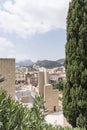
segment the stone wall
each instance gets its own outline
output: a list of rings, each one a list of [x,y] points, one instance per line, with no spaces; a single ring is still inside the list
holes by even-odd
[[[59,107],[59,104],[58,93],[59,95],[58,90],[54,90],[51,84],[49,84],[49,75],[47,71],[40,71],[39,74],[38,80],[39,94],[43,94],[44,98],[45,104],[44,104],[46,109],[48,109],[48,112],[58,111]]]
[[[50,112],[58,111],[59,105],[58,92],[58,90],[55,90],[53,89],[51,84],[48,84],[44,86],[44,90],[45,88],[44,93],[44,100],[46,101],[45,104],[45,108],[48,109],[49,113]]]
[[[14,59],[0,58],[0,73],[5,79],[5,81],[4,82],[0,84],[1,87],[6,90],[9,95],[13,98],[15,97],[15,59]]]
[[[45,85],[44,80],[44,72],[40,71],[39,73],[38,80],[39,91],[39,95],[40,94],[44,95],[44,83]]]

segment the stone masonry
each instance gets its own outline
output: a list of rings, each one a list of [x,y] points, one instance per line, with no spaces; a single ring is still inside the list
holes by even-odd
[[[43,94],[44,98],[45,104],[44,103],[46,110],[47,108],[49,112],[58,111],[59,103],[58,94],[58,90],[55,90],[53,89],[51,84],[49,84],[49,75],[47,71],[43,71],[39,72],[38,84],[39,88],[39,94]]]
[[[7,91],[8,95],[9,95],[13,98],[15,98],[15,59],[12,59],[8,58],[10,59],[6,58],[0,58],[0,74],[3,75],[1,76],[5,78],[5,81],[0,84],[0,88],[1,87]]]
[[[46,101],[45,104],[45,108],[46,108],[50,111],[48,112],[53,112],[58,111],[59,105],[58,92],[58,90],[55,90],[53,89],[51,84],[46,84],[44,87],[45,91],[44,89],[44,100]]]

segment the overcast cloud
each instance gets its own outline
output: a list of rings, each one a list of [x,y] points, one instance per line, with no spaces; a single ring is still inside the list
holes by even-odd
[[[0,4],[0,30],[1,30],[7,33],[9,32],[10,33],[14,32],[21,36],[26,37],[29,35],[31,35],[37,33],[42,33],[47,32],[54,29],[59,28],[65,28],[67,12],[68,8],[69,0],[14,0],[14,3],[13,0],[3,0],[5,1]]]
[[[0,57],[13,57],[17,59],[17,60],[32,59],[36,60],[41,59],[51,59],[53,60],[64,57],[64,46],[66,41],[65,37],[66,21],[67,14],[69,3],[70,0],[0,0]],[[48,55],[48,50],[49,50],[49,54]],[[56,52],[54,53],[51,52]],[[55,43],[55,47],[54,45]]]
[[[14,51],[15,47],[14,44],[5,38],[4,37],[0,37],[0,57],[5,56],[5,57],[7,56],[3,54],[7,54],[5,53],[9,51],[9,50]]]

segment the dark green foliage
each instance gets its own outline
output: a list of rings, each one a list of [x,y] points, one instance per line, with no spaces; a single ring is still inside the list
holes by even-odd
[[[61,59],[56,61],[44,60],[38,61],[37,60],[36,65],[39,65],[41,67],[50,68],[57,67],[61,67],[62,66],[64,62],[63,63],[64,59]]]
[[[86,127],[87,129],[87,0],[72,0],[69,5],[69,8],[67,20],[67,36],[66,51],[65,68],[66,70],[67,84],[65,85],[63,99],[63,108],[64,114],[67,119],[72,126],[75,127],[77,126],[82,127]]]
[[[66,82],[61,81],[60,82],[53,85],[54,90],[55,89],[58,89],[59,91],[63,91],[63,90],[65,83]]]

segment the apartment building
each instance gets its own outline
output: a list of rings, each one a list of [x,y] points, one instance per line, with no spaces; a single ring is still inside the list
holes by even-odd
[[[21,83],[25,83],[26,81],[26,74],[24,72],[20,71],[16,71],[15,78],[15,82],[16,84]]]
[[[60,68],[55,68],[53,69],[49,72],[50,76],[50,83],[57,83],[61,81],[66,81],[66,77],[65,68],[63,67],[58,67]]]
[[[38,72],[34,72],[32,73],[28,73],[26,76],[26,82],[28,85],[33,84],[31,85],[36,87],[38,84]]]

